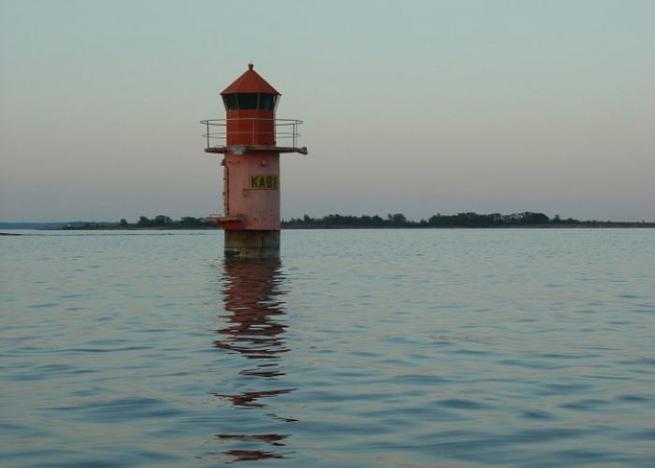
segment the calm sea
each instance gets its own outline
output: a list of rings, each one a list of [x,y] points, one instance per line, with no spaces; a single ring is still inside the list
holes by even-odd
[[[243,461],[262,466],[474,466],[485,464],[532,466],[568,465],[655,466],[655,230],[639,229],[508,230],[285,230],[281,261],[227,262],[222,255],[222,234],[216,231],[86,232],[34,232],[22,237],[0,237],[0,463],[4,466],[204,466]]]

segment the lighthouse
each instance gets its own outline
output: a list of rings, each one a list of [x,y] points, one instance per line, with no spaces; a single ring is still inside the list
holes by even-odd
[[[206,127],[206,153],[224,155],[221,164],[223,168],[223,198],[224,214],[210,216],[225,232],[225,255],[230,257],[253,258],[279,257],[280,247],[280,153],[307,153],[307,147],[298,147],[298,128],[302,121],[293,119],[277,119],[275,114],[281,94],[255,71],[252,62],[246,71],[220,93],[226,112],[226,118],[201,121]]]

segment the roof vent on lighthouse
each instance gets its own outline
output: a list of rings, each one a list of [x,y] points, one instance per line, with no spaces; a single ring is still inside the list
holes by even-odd
[[[256,109],[260,110],[271,111],[275,110],[280,93],[274,88],[254,70],[254,65],[250,62],[246,71],[220,93],[222,97],[226,110],[230,111],[235,110],[252,110]]]

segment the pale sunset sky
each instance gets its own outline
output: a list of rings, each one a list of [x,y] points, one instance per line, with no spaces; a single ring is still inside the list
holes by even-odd
[[[201,119],[225,117],[218,93],[244,71],[248,63],[282,93],[277,117],[304,119],[302,144],[309,146],[309,156],[282,154],[282,211],[285,218],[304,215],[403,213],[413,219],[463,211],[512,213],[526,210],[582,219],[655,221],[655,0],[625,0],[277,1],[69,1],[0,0],[0,221],[136,220],[139,215],[201,216],[222,211],[219,157],[205,154]]]

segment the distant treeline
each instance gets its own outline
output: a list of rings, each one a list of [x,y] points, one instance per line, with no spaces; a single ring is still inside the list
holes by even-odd
[[[552,219],[542,213],[527,212],[505,215],[497,213],[487,214],[481,214],[469,212],[451,215],[436,214],[428,218],[417,221],[407,219],[402,213],[389,214],[384,218],[378,215],[372,216],[365,215],[361,216],[353,216],[333,214],[320,218],[313,218],[307,215],[302,218],[292,218],[282,223],[286,227],[378,227],[382,228],[401,227],[492,227],[563,224],[570,225],[584,224],[580,220],[569,218],[564,220],[557,216]]]
[[[543,213],[527,212],[504,215],[498,213],[486,214],[467,212],[450,215],[436,214],[428,218],[416,221],[408,219],[401,213],[389,214],[385,217],[364,215],[360,216],[331,214],[320,218],[315,218],[305,215],[301,218],[293,218],[282,221],[282,228],[457,228],[531,227],[655,227],[655,223],[596,221],[581,221],[573,218],[561,219],[558,214],[552,219]],[[129,223],[125,218],[117,222],[73,222],[61,228],[70,230],[81,229],[217,229],[218,227],[215,221],[202,218],[186,217],[176,220],[164,215],[159,215],[152,218],[141,216],[136,223]]]
[[[78,229],[82,230],[91,229],[144,229],[148,228],[153,229],[207,229],[218,228],[215,222],[202,218],[186,217],[176,220],[164,215],[158,215],[151,219],[141,215],[136,223],[130,223],[124,218],[117,222],[87,222],[71,223],[63,227],[63,229],[72,230]]]

